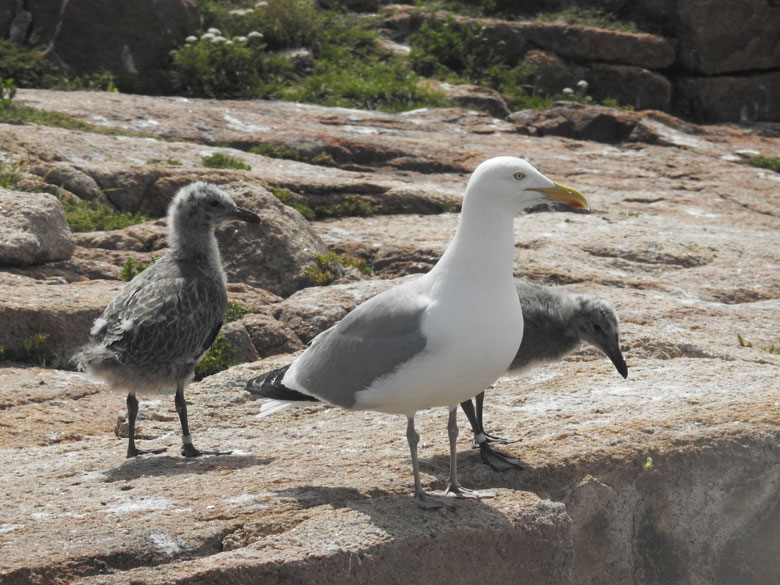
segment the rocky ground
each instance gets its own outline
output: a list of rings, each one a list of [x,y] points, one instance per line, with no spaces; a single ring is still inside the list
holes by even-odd
[[[220,235],[234,299],[251,312],[227,328],[246,361],[187,389],[195,445],[232,450],[232,454],[188,460],[178,456],[178,423],[171,396],[148,396],[141,404],[140,445],[170,448],[166,454],[125,461],[121,419],[125,400],[75,372],[32,364],[62,364],[85,339],[92,320],[122,285],[118,274],[126,258],[145,260],[165,246],[161,221],[106,234],[76,234],[70,257],[32,265],[7,260],[0,275],[0,344],[23,353],[20,342],[39,333],[49,336],[24,362],[6,362],[0,370],[0,456],[3,515],[0,519],[0,580],[4,583],[477,583],[777,583],[780,536],[780,403],[778,337],[780,298],[780,175],[747,165],[745,150],[780,156],[780,136],[773,126],[692,126],[655,113],[613,115],[611,124],[634,123],[633,139],[595,133],[608,143],[561,137],[539,129],[609,122],[600,111],[561,107],[556,111],[501,120],[457,108],[394,115],[265,102],[221,102],[27,90],[16,98],[31,106],[57,110],[101,126],[135,131],[138,136],[113,136],[32,126],[0,126],[0,149],[7,161],[24,161],[22,184],[65,196],[104,198],[120,209],[141,210],[158,218],[177,187],[198,177],[216,181],[264,218],[262,234],[229,228]],[[482,159],[501,154],[524,155],[553,179],[578,188],[590,198],[592,214],[538,213],[516,219],[516,276],[600,295],[617,308],[630,378],[622,380],[605,357],[584,348],[566,359],[496,383],[488,393],[485,422],[497,433],[522,440],[504,448],[525,462],[525,470],[497,474],[480,463],[463,419],[459,465],[464,485],[495,492],[496,498],[459,503],[454,511],[423,513],[411,501],[411,471],[402,418],[313,406],[258,419],[260,404],[242,391],[247,378],[286,363],[317,333],[365,298],[434,264],[457,226],[457,204],[468,173]],[[446,413],[439,408],[418,414],[423,480],[428,489],[443,489],[447,474]],[[269,194],[282,186],[312,206],[338,203],[350,195],[394,213],[307,222]],[[342,281],[327,287],[309,287],[300,270],[328,249],[359,256],[375,267],[371,278],[348,269]],[[248,153],[257,144],[285,145],[311,159],[326,152],[328,167]],[[215,152],[227,153],[252,167],[244,172],[204,169],[201,156]],[[46,197],[0,190],[6,218],[18,215],[17,197]]]

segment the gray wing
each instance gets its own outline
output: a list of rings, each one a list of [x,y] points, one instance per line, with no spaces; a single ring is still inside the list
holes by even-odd
[[[197,360],[211,345],[221,326],[227,300],[224,287],[212,279],[204,277],[196,267],[159,261],[127,286],[110,304],[101,316],[105,323],[92,340],[110,350],[120,363],[138,365],[163,362],[185,362]]]
[[[355,403],[355,395],[369,386],[374,380],[391,372],[423,350],[427,344],[420,328],[422,317],[429,304],[428,298],[407,287],[402,286],[384,292],[357,307],[341,321],[315,338],[310,348],[294,363],[284,381],[287,386],[344,408],[352,408]]]

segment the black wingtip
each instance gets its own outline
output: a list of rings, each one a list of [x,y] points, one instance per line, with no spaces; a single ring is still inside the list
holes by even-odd
[[[264,398],[287,401],[317,401],[316,398],[286,387],[282,382],[283,378],[290,366],[284,366],[284,367],[273,370],[248,381],[246,385],[245,390],[250,393]]]

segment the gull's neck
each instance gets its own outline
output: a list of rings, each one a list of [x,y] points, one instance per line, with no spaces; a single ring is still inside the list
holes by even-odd
[[[471,286],[483,285],[491,288],[504,284],[513,288],[514,246],[514,218],[512,213],[495,205],[486,205],[484,201],[474,200],[466,196],[464,200],[462,212],[454,238],[433,270],[447,279],[465,280],[464,284]]]

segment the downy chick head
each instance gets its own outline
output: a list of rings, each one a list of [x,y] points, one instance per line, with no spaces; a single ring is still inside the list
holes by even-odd
[[[260,223],[260,219],[255,213],[237,206],[230,196],[213,184],[198,181],[182,188],[173,199],[168,209],[168,225],[173,227],[173,233],[185,233],[178,230],[193,231],[212,230],[221,222],[231,220],[239,220],[251,223]]]
[[[626,378],[628,374],[627,366],[620,348],[619,328],[618,319],[614,309],[604,302],[598,299],[583,296],[578,299],[579,307],[575,314],[576,326],[581,339],[601,350],[612,362],[619,373]]]

